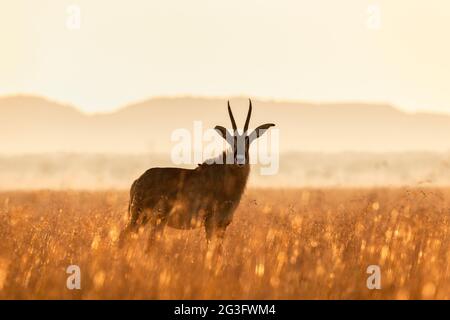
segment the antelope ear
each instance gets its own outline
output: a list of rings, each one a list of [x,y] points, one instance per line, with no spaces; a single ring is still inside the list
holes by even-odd
[[[221,137],[228,142],[228,138],[229,140],[232,136],[229,131],[225,128],[221,126],[216,126],[214,129],[218,132]]]
[[[255,140],[263,135],[270,127],[274,126],[276,125],[272,123],[269,123],[258,126],[249,136],[250,142],[251,143]]]

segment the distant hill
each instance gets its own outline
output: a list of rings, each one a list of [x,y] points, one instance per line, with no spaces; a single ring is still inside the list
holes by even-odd
[[[113,113],[92,115],[83,114],[74,107],[60,104],[43,98],[31,96],[12,96],[0,98],[0,154],[21,153],[68,152],[113,153],[141,153],[148,152],[169,153],[172,145],[170,138],[171,132],[177,128],[191,129],[194,120],[202,120],[205,128],[211,128],[218,124],[230,127],[225,99],[180,97],[176,98],[156,98],[127,106]],[[281,102],[253,100],[254,108],[251,127],[267,122],[274,122],[280,130],[281,152],[294,151],[336,152],[345,151],[369,152],[432,151],[450,151],[450,116],[424,113],[408,114],[388,105],[376,104],[343,103],[337,104],[315,104],[299,102]],[[248,100],[241,98],[231,99],[233,110],[238,122],[242,126],[247,110]]]

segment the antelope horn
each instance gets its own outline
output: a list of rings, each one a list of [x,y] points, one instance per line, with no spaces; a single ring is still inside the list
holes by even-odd
[[[244,127],[244,133],[247,132],[251,116],[252,110],[252,103],[250,98],[249,100],[249,108],[246,120]]]
[[[228,102],[228,111],[232,125],[234,133],[236,130],[237,132],[237,126],[231,109],[229,101]]]

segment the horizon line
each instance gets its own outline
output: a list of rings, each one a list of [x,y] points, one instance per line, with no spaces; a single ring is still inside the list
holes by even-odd
[[[422,114],[446,116],[450,116],[450,112],[440,111],[432,110],[434,111],[419,109],[415,111],[410,111],[397,105],[397,104],[385,101],[371,101],[354,99],[338,100],[322,100],[320,101],[296,99],[265,97],[255,96],[251,97],[243,94],[237,94],[226,97],[221,95],[206,95],[188,94],[158,95],[150,96],[146,98],[137,99],[110,109],[112,110],[93,112],[86,111],[78,105],[73,103],[60,100],[49,96],[36,93],[30,93],[20,92],[16,93],[0,94],[0,100],[12,98],[35,98],[44,100],[74,109],[78,112],[85,115],[90,116],[114,114],[129,107],[147,102],[153,100],[164,99],[168,100],[185,99],[215,100],[222,99],[226,101],[234,99],[250,99],[261,102],[266,103],[297,104],[324,105],[328,104],[333,105],[339,104],[348,105],[363,104],[368,105],[387,106],[405,114],[416,115]]]

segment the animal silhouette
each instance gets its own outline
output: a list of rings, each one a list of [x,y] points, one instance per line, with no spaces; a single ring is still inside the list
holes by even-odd
[[[216,126],[215,130],[228,142],[231,148],[225,151],[217,158],[208,160],[193,169],[171,168],[151,168],[141,175],[131,186],[129,206],[129,222],[121,234],[119,242],[121,246],[131,232],[136,232],[140,227],[148,224],[150,228],[149,247],[156,238],[160,236],[166,226],[179,229],[191,229],[203,226],[205,227],[208,244],[213,240],[222,240],[228,225],[232,222],[233,214],[239,203],[247,182],[250,170],[249,157],[250,144],[258,138],[275,124],[270,123],[259,126],[249,135],[248,129],[252,111],[252,103],[249,99],[249,108],[242,134],[240,135],[228,100],[228,111],[233,129],[233,133],[221,126]]]

